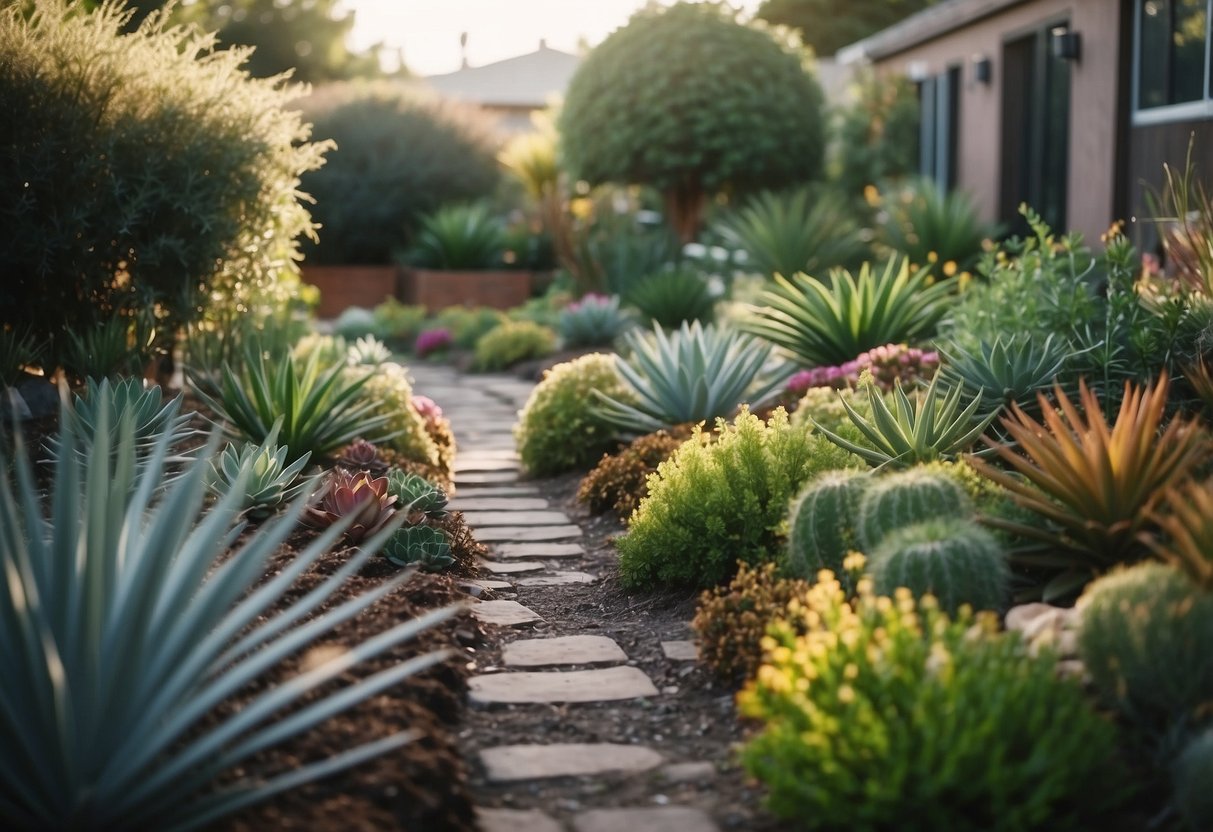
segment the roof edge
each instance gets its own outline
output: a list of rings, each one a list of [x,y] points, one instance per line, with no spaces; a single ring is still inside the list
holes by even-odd
[[[1009,8],[1026,3],[1032,0],[944,0],[864,39],[838,50],[836,57],[840,64],[848,65],[884,59],[988,17],[995,15]]]

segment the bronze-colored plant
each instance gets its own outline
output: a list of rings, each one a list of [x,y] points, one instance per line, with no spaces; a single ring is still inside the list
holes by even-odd
[[[1108,427],[1100,398],[1080,381],[1078,403],[1072,402],[1060,387],[1054,387],[1055,405],[1039,394],[1042,422],[1038,422],[1014,404],[1011,415],[1000,420],[1015,445],[1002,445],[987,437],[985,441],[1019,477],[972,456],[967,460],[980,473],[1007,489],[1014,502],[1049,521],[1042,527],[1005,519],[986,519],[991,525],[1046,544],[1046,552],[1019,555],[1020,564],[1054,572],[1043,590],[1046,600],[1072,595],[1093,577],[1116,565],[1140,560],[1150,553],[1142,535],[1158,528],[1153,515],[1169,490],[1183,485],[1209,453],[1208,435],[1195,422],[1176,416],[1162,429],[1169,385],[1165,372],[1156,383],[1140,387],[1128,383],[1114,425]]]
[[[346,529],[345,537],[348,542],[355,545],[384,527],[396,512],[396,498],[389,490],[387,477],[376,478],[364,471],[354,473],[338,468],[330,473],[323,486],[307,509],[303,519],[307,524],[316,528],[326,528],[341,519],[353,515],[354,519]]]
[[[1152,536],[1146,541],[1160,557],[1172,563],[1187,574],[1197,584],[1207,590],[1213,591],[1213,483],[1190,482],[1180,488],[1168,491],[1163,502],[1167,510],[1155,512],[1153,519],[1166,537],[1162,539]]]
[[[577,495],[578,501],[587,505],[592,514],[600,514],[613,509],[626,519],[648,494],[647,479],[691,434],[688,426],[677,426],[673,428],[641,436],[616,454],[603,456],[597,466],[582,479]]]
[[[365,471],[377,477],[385,475],[389,468],[389,464],[374,444],[358,437],[346,447],[336,461],[341,467],[354,471]]]

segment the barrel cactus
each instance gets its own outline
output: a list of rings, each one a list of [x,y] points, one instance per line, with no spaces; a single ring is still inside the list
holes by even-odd
[[[1004,604],[1009,586],[1009,569],[997,540],[972,520],[945,517],[932,519],[906,526],[888,534],[871,553],[870,565],[878,594],[891,595],[897,587],[906,587],[916,596],[933,594],[943,609],[953,612],[965,603],[976,609],[1000,609]]]
[[[1150,728],[1165,728],[1213,707],[1213,593],[1204,592],[1174,566],[1157,563],[1144,563],[1108,574],[1090,584],[1080,600],[1081,620],[1078,642],[1080,657],[1100,694],[1134,720]]]
[[[444,532],[439,529],[427,526],[407,526],[401,528],[390,537],[382,551],[385,556],[394,563],[401,566],[414,564],[429,572],[440,572],[454,563],[448,538]]]
[[[931,519],[947,518],[968,519],[975,513],[973,502],[957,479],[941,472],[928,470],[924,467],[916,467],[879,477],[865,492],[859,507],[857,530],[859,543],[867,554],[873,552],[885,537],[896,530]]]
[[[1213,729],[1207,729],[1191,741],[1178,758],[1173,771],[1174,803],[1176,808],[1192,830],[1204,830],[1213,829],[1213,792],[1209,787],[1213,780]]]
[[[848,552],[857,547],[855,528],[861,499],[871,480],[870,475],[854,470],[844,469],[828,471],[811,481],[792,504],[787,555],[787,570],[797,577],[812,578],[822,569],[827,569],[842,575],[844,560]]]

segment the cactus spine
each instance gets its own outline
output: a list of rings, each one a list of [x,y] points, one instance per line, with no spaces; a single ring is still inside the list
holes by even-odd
[[[1004,604],[1009,582],[1009,570],[997,540],[971,520],[954,518],[930,519],[906,526],[887,535],[871,554],[869,561],[878,594],[890,595],[899,587],[906,587],[917,597],[928,593],[933,595],[943,609],[953,612],[966,603],[977,609],[1000,609]]]
[[[957,480],[949,475],[917,467],[880,477],[866,490],[859,508],[857,531],[859,544],[868,555],[879,546],[884,537],[898,529],[928,520],[948,518],[969,519],[975,510],[971,499]]]
[[[1164,728],[1213,706],[1213,593],[1204,592],[1175,567],[1158,563],[1144,563],[1108,574],[1092,583],[1079,601],[1081,620],[1078,642],[1080,656],[1097,689],[1110,702],[1132,718],[1152,728]]]
[[[843,562],[848,552],[857,546],[855,527],[861,498],[872,478],[858,471],[844,469],[829,471],[811,481],[794,501],[792,506],[787,561],[789,573],[810,580],[822,569],[829,569],[838,574],[843,573]]]

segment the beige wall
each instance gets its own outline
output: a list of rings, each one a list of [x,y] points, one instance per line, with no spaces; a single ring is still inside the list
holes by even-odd
[[[998,219],[1001,182],[1003,43],[1045,25],[1068,19],[1072,30],[1082,34],[1082,59],[1071,65],[1069,180],[1067,190],[1067,224],[1095,244],[1113,219],[1116,175],[1117,83],[1121,58],[1119,4],[1110,0],[1035,0],[875,63],[879,72],[909,73],[910,64],[918,64],[931,75],[962,64],[962,92],[959,111],[958,184],[971,195],[986,220]],[[992,83],[984,85],[974,79],[970,58],[982,54],[992,61]]]

